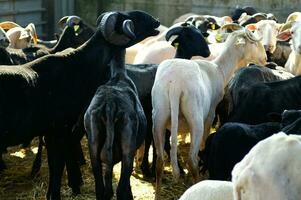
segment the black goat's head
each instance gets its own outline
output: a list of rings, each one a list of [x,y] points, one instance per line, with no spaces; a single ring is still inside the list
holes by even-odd
[[[207,43],[205,39],[200,30],[193,26],[186,23],[185,23],[180,26],[178,26],[169,30],[166,34],[166,40],[169,41],[172,36],[178,36],[173,40],[172,45],[176,47],[177,48],[181,48],[185,53],[186,54],[190,56],[200,56],[207,57],[210,55],[210,51]]]
[[[106,41],[114,45],[125,47],[128,47],[132,45],[141,41],[147,37],[156,35],[160,32],[155,28],[159,27],[160,23],[159,21],[155,19],[150,15],[142,11],[130,11],[128,12],[110,12],[104,13],[98,17],[97,22],[98,29],[102,34]]]
[[[59,22],[58,23],[59,27],[63,29],[67,27],[75,29],[74,30],[74,37],[72,37],[72,47],[75,48],[81,45],[89,39],[91,38],[95,31],[93,28],[83,21],[80,17],[76,16],[66,16],[62,18],[61,18]]]

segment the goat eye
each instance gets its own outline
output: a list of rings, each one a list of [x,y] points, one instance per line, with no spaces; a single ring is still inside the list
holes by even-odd
[[[294,31],[291,31],[291,34],[294,34]]]

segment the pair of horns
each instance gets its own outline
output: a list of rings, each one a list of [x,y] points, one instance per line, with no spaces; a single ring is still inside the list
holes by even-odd
[[[221,27],[222,32],[224,30],[229,30],[229,29],[233,31],[239,30],[243,30],[245,31],[245,35],[247,38],[248,39],[252,42],[257,42],[261,40],[263,38],[256,37],[251,31],[240,25],[235,23],[230,23],[232,24],[227,24]]]
[[[77,16],[73,15],[71,16],[66,16],[60,19],[58,23],[58,26],[63,29],[66,25],[70,27],[70,26],[77,25],[81,22],[81,18]]]
[[[97,20],[97,26],[99,27],[102,34],[106,41],[107,41],[115,45],[125,45],[136,38],[134,31],[134,25],[133,21],[128,19],[123,21],[121,31],[122,29],[122,33],[118,33],[115,29],[115,28],[119,14],[118,12],[107,12],[100,16]]]

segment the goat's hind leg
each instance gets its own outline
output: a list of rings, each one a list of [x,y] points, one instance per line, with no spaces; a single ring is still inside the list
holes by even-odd
[[[130,177],[132,173],[133,169],[133,164],[135,153],[137,147],[136,140],[136,134],[137,130],[135,130],[136,124],[131,121],[129,121],[126,125],[121,132],[121,139],[122,161],[121,174],[117,190],[117,199],[120,200],[124,200],[133,199],[133,197],[130,184]]]
[[[162,113],[163,109],[158,109],[158,112],[153,112],[153,134],[157,157],[156,162],[156,192],[155,199],[160,199],[160,192],[162,181],[162,177],[164,165],[164,153],[165,135],[166,123],[170,116],[163,112]],[[166,113],[170,113],[170,110],[169,112]]]

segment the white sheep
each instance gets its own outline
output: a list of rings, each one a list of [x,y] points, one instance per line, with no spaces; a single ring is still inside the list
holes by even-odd
[[[280,40],[281,40],[285,41],[291,38],[291,50],[292,50],[287,61],[285,65],[285,68],[290,72],[295,75],[301,75],[301,25],[301,21],[293,21],[296,20],[301,19],[301,13],[294,13],[289,16],[286,23],[283,27],[284,30],[276,37]]]
[[[162,25],[160,25],[158,29],[160,32],[160,34],[156,36],[152,36],[147,38],[140,42],[126,49],[126,52],[125,63],[129,64],[133,64],[136,56],[138,52],[142,50],[153,43],[158,42],[156,41],[161,41],[165,40],[165,35],[168,29],[166,26]]]
[[[260,142],[252,148],[250,152],[246,155],[242,161],[236,164],[232,172],[232,178],[234,193],[234,200],[299,200],[301,197],[301,173],[300,169],[301,163],[301,159],[300,155],[301,149],[301,136],[297,135],[287,135],[282,132],[280,132]]]
[[[266,60],[266,54],[262,45],[256,37],[249,30],[244,29],[231,33],[226,40],[225,47],[219,56],[212,62],[201,60],[170,59],[162,62],[158,67],[152,91],[153,119],[153,135],[157,154],[156,177],[156,198],[159,200],[163,168],[165,128],[171,129],[172,144],[171,151],[171,161],[174,179],[178,181],[179,175],[179,168],[177,162],[177,137],[178,131],[184,133],[190,132],[191,143],[188,158],[188,162],[189,170],[192,174],[194,182],[199,181],[198,154],[202,140],[202,137],[207,138],[215,113],[215,108],[224,95],[224,88],[233,74],[235,70],[242,66],[246,66],[250,62],[265,64]]]
[[[188,189],[185,192],[180,198],[179,200],[200,200],[198,199],[207,200],[233,200],[233,186],[232,182],[226,181],[208,180],[204,180],[192,186]]]
[[[31,43],[32,40],[34,44],[37,44],[37,36],[35,26],[33,23],[28,24],[25,28],[24,28],[13,22],[2,22],[0,25],[3,29],[8,29],[8,31],[6,33],[7,37],[10,39],[10,43],[9,47],[12,48],[20,49],[28,47]]]

